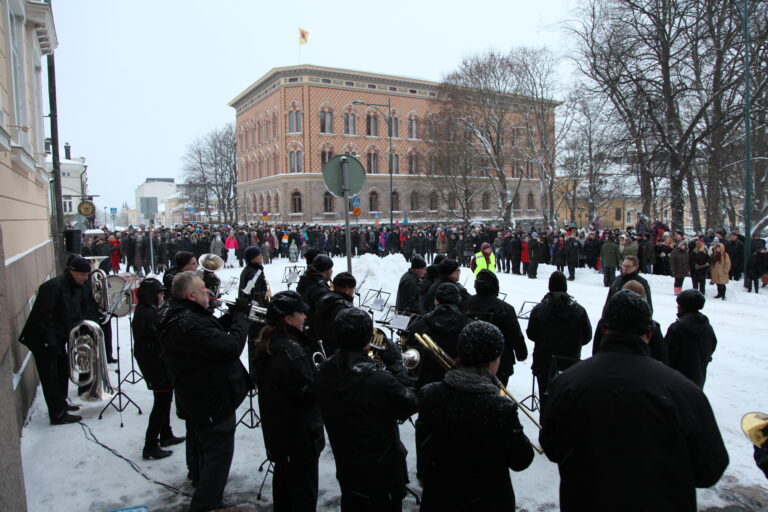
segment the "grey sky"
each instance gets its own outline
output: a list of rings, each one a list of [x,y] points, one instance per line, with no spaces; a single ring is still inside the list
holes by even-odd
[[[56,55],[60,144],[71,143],[74,155],[87,157],[90,193],[101,195],[95,201],[100,211],[105,207],[120,207],[124,200],[133,207],[135,187],[147,177],[179,177],[183,152],[190,141],[235,118],[228,102],[272,67],[307,63],[435,80],[455,68],[463,56],[491,48],[501,50],[520,45],[546,45],[561,53],[566,40],[558,25],[578,0],[473,0],[391,0],[387,2],[344,1],[176,0],[52,0],[59,45]],[[298,27],[309,30],[309,44],[302,46],[299,60]]]

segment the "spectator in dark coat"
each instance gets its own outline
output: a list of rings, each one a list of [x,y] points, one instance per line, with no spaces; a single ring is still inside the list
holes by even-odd
[[[581,250],[581,246],[578,240],[573,235],[572,230],[568,235],[565,245],[564,252],[565,260],[568,270],[568,280],[572,281],[575,280],[575,269],[579,262]]]
[[[699,291],[688,289],[677,296],[678,319],[668,329],[665,339],[670,355],[670,366],[684,375],[703,389],[706,378],[707,367],[717,346],[717,339],[707,317],[700,312],[705,303],[705,297]]]
[[[652,273],[652,268],[655,263],[655,250],[653,241],[650,234],[646,232],[641,233],[642,241],[639,243],[638,256],[640,263],[640,271],[643,273]]]
[[[549,281],[549,292],[543,298],[541,303],[536,305],[531,312],[526,333],[528,338],[534,342],[532,370],[537,379],[540,400],[543,404],[546,399],[549,380],[557,373],[564,370],[580,360],[582,347],[592,339],[592,328],[586,310],[567,294],[567,282],[563,273],[556,271],[551,274]]]
[[[521,237],[519,233],[515,233],[511,238],[509,244],[510,255],[511,261],[511,270],[513,274],[520,275],[521,273],[522,249],[522,242]]]
[[[479,272],[475,281],[475,288],[476,294],[462,304],[462,308],[471,319],[486,321],[493,324],[500,330],[504,337],[505,344],[497,377],[506,386],[509,378],[514,372],[515,360],[522,361],[527,360],[528,352],[523,334],[520,327],[515,309],[510,305],[498,298],[499,284],[497,276],[491,271],[484,269]]]
[[[528,277],[532,280],[537,278],[538,265],[541,260],[541,253],[542,249],[545,245],[541,243],[537,232],[532,232],[527,244],[528,256],[529,260],[528,267]]]
[[[316,404],[315,384],[316,368],[306,350],[312,343],[302,332],[305,314],[310,310],[297,292],[289,290],[276,293],[268,308],[266,325],[260,333],[255,364],[255,373],[264,442],[269,460],[274,463],[273,502],[276,510],[315,510],[318,494],[318,458],[325,445],[322,420]]]
[[[734,232],[729,235],[729,240],[725,242],[725,247],[731,261],[730,278],[733,280],[737,281],[741,280],[744,267],[744,244],[739,238],[737,233]]]
[[[421,512],[468,511],[498,512],[515,510],[515,498],[509,470],[521,471],[529,466],[533,458],[533,450],[517,417],[517,407],[512,401],[500,395],[495,375],[504,347],[504,338],[496,326],[477,320],[461,330],[457,350],[459,367],[448,371],[442,380],[422,388],[419,415],[416,425],[417,462],[423,485]]]
[[[751,256],[749,260],[746,272],[747,282],[747,288],[748,292],[752,292],[752,288],[754,285],[754,292],[757,293],[760,285],[761,278],[768,270],[768,253],[766,253],[766,249],[764,246],[757,249]]]
[[[410,269],[401,276],[397,292],[395,310],[404,314],[420,314],[424,311],[421,302],[421,295],[423,288],[423,278],[426,272],[426,263],[422,257],[418,254],[411,259]]]
[[[669,257],[670,271],[671,276],[674,278],[674,294],[677,295],[682,291],[685,277],[688,277],[690,273],[690,257],[687,244],[685,241],[681,241],[676,248],[672,250]]]
[[[601,352],[569,369],[551,382],[549,399],[542,410],[539,440],[548,458],[560,466],[560,508],[564,511],[605,510],[666,510],[680,512],[696,512],[696,487],[710,487],[718,481],[728,464],[728,455],[710,405],[700,388],[678,373],[650,358],[647,344],[650,336],[651,312],[647,302],[629,290],[622,290],[610,298],[603,315],[606,331]]]
[[[414,334],[427,334],[452,358],[456,358],[458,337],[461,330],[470,321],[469,317],[460,310],[461,296],[459,291],[455,284],[447,282],[439,285],[435,297],[436,305],[433,310],[414,319],[409,326],[409,345],[418,349],[421,353],[421,362],[418,368],[418,389],[428,383],[441,380],[446,371],[428,354],[424,352],[420,344],[415,341]]]
[[[652,303],[650,286],[645,278],[639,276],[639,262],[636,256],[628,256],[621,262],[621,274],[615,278],[609,290],[606,302],[610,299],[612,295],[623,289],[623,286],[629,281],[634,280],[642,284],[646,292],[646,300],[653,313],[653,307]]]
[[[317,399],[333,452],[336,465],[336,474],[341,490],[341,511],[400,510],[408,479],[405,448],[401,442],[397,422],[407,420],[417,410],[417,397],[411,380],[402,363],[402,355],[398,346],[389,340],[387,348],[380,356],[387,369],[377,367],[367,354],[373,327],[371,316],[359,309],[347,309],[339,312],[334,321],[338,351],[320,366],[316,381]]]
[[[590,232],[584,244],[584,248],[583,248],[586,259],[587,266],[591,269],[595,269],[597,265],[597,261],[600,255],[601,245],[594,232]]]
[[[621,259],[620,254],[620,249],[612,235],[603,240],[600,251],[600,255],[601,269],[604,277],[603,281],[605,287],[610,287],[615,277],[615,270],[619,267]]]
[[[704,241],[696,241],[694,249],[689,253],[689,267],[693,288],[694,289],[698,289],[703,295],[705,292],[706,281],[710,265],[709,262],[709,256]]]

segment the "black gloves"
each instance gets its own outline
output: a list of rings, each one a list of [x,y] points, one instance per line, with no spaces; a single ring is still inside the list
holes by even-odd
[[[386,338],[386,349],[380,353],[380,357],[381,361],[388,367],[395,365],[402,364],[402,353],[398,345],[391,340]]]
[[[230,308],[229,308],[231,312],[240,312],[246,315],[250,314],[251,306],[251,302],[250,298],[246,297],[238,297],[232,306],[231,304]]]

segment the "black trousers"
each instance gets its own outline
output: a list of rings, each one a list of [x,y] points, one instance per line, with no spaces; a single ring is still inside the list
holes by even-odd
[[[381,498],[373,499],[342,491],[341,498],[341,512],[402,512],[402,499],[385,499]]]
[[[693,286],[692,287],[693,289],[697,289],[703,294],[705,294],[705,287],[706,279],[700,279],[692,278],[691,277]]]
[[[569,277],[571,280],[575,279],[575,273],[576,263],[568,263],[567,265]]]
[[[716,285],[718,292],[718,293],[716,297],[725,297],[726,293],[726,285],[724,284],[718,284]]]
[[[160,391],[153,391],[154,399],[153,406],[149,416],[148,425],[145,436],[145,448],[150,448],[157,447],[160,440],[164,440],[170,437],[172,433],[170,425],[170,412],[173,393],[171,389]]]
[[[539,262],[537,261],[530,261],[528,265],[528,276],[532,278],[536,278],[537,276],[537,271]]]
[[[520,273],[521,260],[519,259],[512,259],[511,268],[512,273],[519,275]]]
[[[318,455],[309,455],[309,456],[293,457],[288,460],[282,460],[274,462],[273,486],[273,512],[315,512],[318,495]]]
[[[194,434],[199,466],[199,480],[190,505],[189,512],[202,512],[222,508],[222,500],[229,473],[234,451],[235,430],[236,422],[234,411],[228,418],[217,424],[209,427],[203,427],[191,426]]]
[[[66,352],[60,354],[49,350],[44,349],[32,351],[40,380],[50,419],[53,420],[65,413],[67,403],[66,400],[68,392],[69,372],[69,365]]]
[[[602,269],[604,277],[603,281],[605,287],[610,287],[614,279],[615,275],[615,267],[603,267]]]
[[[752,288],[754,287],[754,292],[757,293],[760,286],[760,279],[748,279],[747,282],[747,288],[748,292],[752,292]]]
[[[674,280],[674,287],[678,288],[683,286],[685,277],[675,277]]]

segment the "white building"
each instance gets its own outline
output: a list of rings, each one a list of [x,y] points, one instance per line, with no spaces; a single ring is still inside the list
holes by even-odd
[[[173,178],[147,178],[145,182],[138,186],[135,193],[136,200],[135,207],[139,216],[139,223],[143,223],[145,219],[141,210],[141,198],[156,198],[157,202],[158,212],[161,211],[161,205],[164,205],[167,199],[177,193],[175,181]]]
[[[87,171],[87,166],[85,157],[71,157],[71,147],[68,143],[64,145],[65,155],[60,160],[62,198],[62,208],[64,215],[65,224],[70,224],[76,222],[79,217],[77,211],[77,207],[81,201],[89,198]],[[46,167],[49,174],[52,178],[53,164],[52,157],[49,153],[46,158]]]

